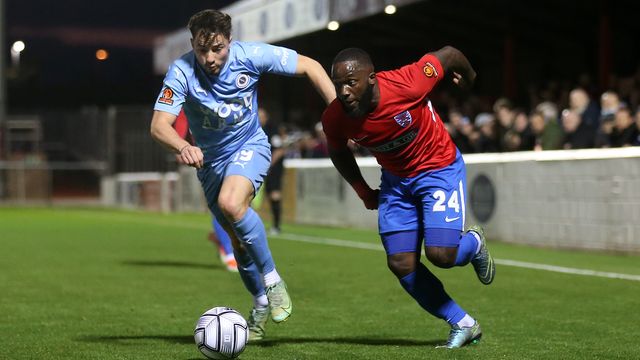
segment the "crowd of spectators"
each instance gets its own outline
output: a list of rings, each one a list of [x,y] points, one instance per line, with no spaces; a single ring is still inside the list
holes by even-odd
[[[278,134],[282,140],[285,151],[285,158],[323,158],[328,157],[328,151],[326,137],[322,129],[322,124],[319,122],[314,125],[313,131],[302,130],[296,127],[282,125],[281,123],[278,127]]]
[[[471,101],[470,105],[459,106],[452,100],[444,104],[450,109],[442,116],[447,128],[454,141],[463,153],[499,152],[517,151],[573,149],[640,146],[640,69],[635,76],[611,80],[611,89],[600,93],[594,91],[587,77],[583,77],[577,86],[561,85],[552,82],[541,90],[532,89],[527,107],[516,107],[510,99],[503,97],[496,100],[488,110],[475,112],[473,104],[481,104],[475,108],[482,107],[482,101]]]
[[[435,100],[436,106],[449,133],[462,153],[474,153],[596,148],[632,146],[640,146],[640,69],[635,76],[611,80],[611,90],[598,93],[587,77],[583,76],[575,85],[552,82],[539,89],[530,89],[527,104],[516,106],[513,101],[505,97],[492,101],[473,96],[460,101],[446,93]],[[280,127],[280,134],[287,145],[287,158],[319,158],[328,157],[326,140],[321,123],[316,123],[312,130]],[[369,155],[366,149],[358,147],[355,143],[349,143],[356,155],[365,156]]]
[[[599,105],[591,100],[587,92],[581,88],[571,89],[569,106],[562,108],[555,102],[545,101],[538,104],[529,112],[514,107],[508,99],[500,98],[494,103],[492,112],[480,112],[472,119],[456,109],[449,110],[448,120],[445,124],[455,143],[463,153],[493,152],[540,150],[576,149],[633,146],[640,145],[640,108],[633,111],[627,103],[621,100],[617,92],[607,91],[601,94]]]

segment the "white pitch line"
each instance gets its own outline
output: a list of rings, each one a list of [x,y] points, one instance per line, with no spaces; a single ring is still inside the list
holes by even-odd
[[[624,274],[618,273],[597,271],[593,270],[564,267],[551,265],[526,262],[504,259],[494,259],[497,264],[508,266],[531,269],[570,274],[608,278],[629,280],[636,281],[640,281],[640,275]],[[328,245],[343,247],[363,249],[379,251],[384,251],[384,248],[378,244],[364,243],[346,240],[319,237],[296,234],[278,234],[275,238],[292,241]]]
[[[296,234],[279,234],[274,236],[275,238],[301,242],[330,245],[344,247],[366,249],[371,250],[384,251],[384,248],[379,244],[375,244],[358,242],[346,240],[326,238]]]
[[[640,275],[625,274],[573,268],[563,267],[545,264],[540,264],[504,259],[494,259],[497,264],[516,267],[579,275],[640,281]],[[297,234],[279,234],[276,238],[293,241],[344,247],[380,251],[384,251],[384,248],[379,244],[364,243],[346,240],[326,238]],[[207,229],[205,225],[201,225],[178,223],[172,223],[159,220],[142,219],[129,217],[124,218],[112,214],[98,213],[99,218],[111,217],[114,220],[128,222],[151,224],[159,226],[167,226],[201,230]],[[94,213],[90,217],[96,217]]]
[[[533,263],[503,259],[495,259],[495,263],[502,265],[541,270],[579,275],[600,277],[640,281],[640,275],[625,274],[609,272],[605,272],[586,269],[581,269],[542,264]]]

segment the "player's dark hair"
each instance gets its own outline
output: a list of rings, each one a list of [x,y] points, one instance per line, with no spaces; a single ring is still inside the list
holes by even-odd
[[[204,44],[212,41],[215,36],[219,34],[222,35],[228,39],[230,39],[232,26],[231,22],[231,18],[229,15],[214,9],[209,9],[207,10],[203,10],[193,15],[188,22],[188,27],[194,39],[203,39]]]
[[[333,61],[333,66],[337,63],[349,61],[357,61],[360,65],[365,66],[370,66],[373,70],[373,63],[368,53],[362,49],[358,48],[346,48],[339,52],[336,56]]]

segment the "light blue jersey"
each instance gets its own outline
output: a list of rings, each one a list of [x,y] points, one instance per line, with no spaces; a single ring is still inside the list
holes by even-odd
[[[238,151],[243,144],[250,140],[255,141],[257,137],[263,137],[267,141],[258,119],[257,84],[261,74],[266,73],[293,75],[297,67],[298,55],[292,50],[263,43],[254,43],[231,41],[228,60],[217,76],[208,75],[197,62],[193,51],[185,54],[171,65],[165,77],[163,87],[153,110],[163,111],[176,115],[183,109],[187,117],[190,130],[198,147],[203,150],[205,163],[215,163],[227,160]]]

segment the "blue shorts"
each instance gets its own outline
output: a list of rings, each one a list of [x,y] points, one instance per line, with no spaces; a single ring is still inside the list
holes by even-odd
[[[393,175],[383,169],[381,179],[381,188],[378,209],[379,213],[378,226],[387,252],[399,250],[392,248],[413,249],[419,249],[423,235],[427,246],[457,247],[460,239],[459,234],[464,229],[465,216],[466,171],[464,162],[458,150],[455,161],[447,167],[434,171],[425,172],[411,178],[404,178]],[[395,235],[405,232],[408,234],[399,237]],[[406,239],[414,237],[415,241]],[[400,242],[399,238],[405,239]]]
[[[240,175],[250,180],[254,188],[254,196],[258,192],[269,169],[271,156],[270,146],[265,136],[254,143],[250,141],[242,145],[238,151],[225,161],[208,163],[202,168],[198,170],[197,175],[202,185],[209,209],[222,222],[225,218],[218,206],[218,197],[224,178],[231,175]]]

